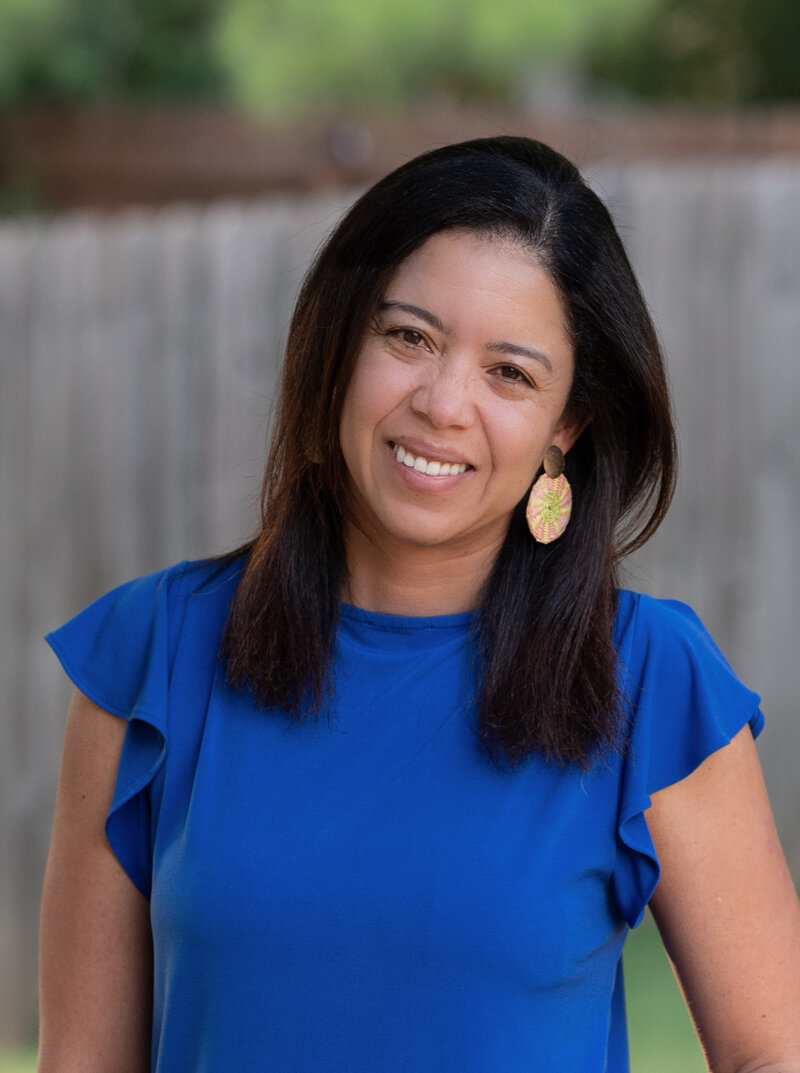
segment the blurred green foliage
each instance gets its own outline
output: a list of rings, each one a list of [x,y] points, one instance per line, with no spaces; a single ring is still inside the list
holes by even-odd
[[[646,12],[637,25],[628,25],[596,41],[590,52],[589,69],[593,76],[610,81],[640,98],[682,100],[695,103],[735,105],[796,100],[800,97],[800,4],[795,0],[661,0]]]
[[[219,24],[219,50],[240,98],[255,109],[272,117],[327,107],[421,103],[436,95],[509,104],[529,77],[576,60],[608,21],[628,25],[650,0],[541,0],[537,4],[526,0],[418,0],[381,4],[368,0],[337,0],[320,5],[316,0],[227,0]]]
[[[272,119],[295,117],[303,112],[377,105],[408,105],[441,93],[457,98],[510,103],[527,78],[544,66],[549,70],[579,57],[606,23],[629,25],[651,0],[538,0],[437,0],[406,0],[381,4],[367,0],[3,0],[0,9],[0,104],[40,101],[83,102],[199,99],[216,100],[234,99]]]
[[[511,105],[544,73],[583,70],[599,82],[612,83],[633,96],[732,103],[800,98],[800,2],[783,0],[465,0],[389,0],[383,4],[368,0],[2,0],[0,7],[0,106],[36,101],[125,103],[157,100],[236,101],[272,119],[291,119],[307,112],[423,103],[437,95]]]
[[[55,101],[73,103],[102,100],[115,102],[166,99],[213,99],[222,96],[228,81],[217,56],[214,33],[222,0],[3,0],[0,9],[0,103],[14,104],[26,101]]]

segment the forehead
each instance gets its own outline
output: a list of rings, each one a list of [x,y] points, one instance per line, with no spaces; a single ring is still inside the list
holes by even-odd
[[[519,331],[546,324],[554,330],[568,333],[568,320],[561,296],[548,270],[534,252],[513,236],[460,230],[448,230],[433,234],[403,261],[390,279],[379,301],[412,303],[430,311],[443,320],[449,314],[465,325],[487,319],[487,330],[494,321],[498,327],[505,321],[515,321]]]
[[[483,255],[488,258],[503,258],[526,263],[531,266],[544,267],[536,252],[510,231],[490,229],[483,230],[457,227],[435,232],[418,245],[399,265],[394,274],[393,279],[409,268],[420,264],[434,256],[457,258],[470,254]]]

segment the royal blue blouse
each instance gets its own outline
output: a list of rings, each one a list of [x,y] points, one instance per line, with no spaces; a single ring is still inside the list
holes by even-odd
[[[133,882],[150,899],[155,958],[152,1069],[158,1073],[524,1073],[562,1069],[575,1073],[628,1070],[621,955],[628,928],[638,924],[660,873],[644,814],[653,792],[685,777],[746,725],[762,729],[757,696],[742,685],[690,607],[624,591],[619,594],[615,638],[630,705],[631,732],[628,750],[598,760],[588,772],[552,765],[535,756],[517,768],[490,762],[476,738],[469,614],[421,618],[387,616],[343,605],[335,650],[333,706],[329,718],[299,722],[256,707],[250,694],[228,687],[218,661],[219,641],[242,565],[183,564],[121,586],[47,637],[71,679],[94,703],[129,722],[106,830],[111,846]]]

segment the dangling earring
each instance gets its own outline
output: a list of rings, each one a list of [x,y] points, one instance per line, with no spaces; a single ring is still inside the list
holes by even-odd
[[[547,544],[555,540],[564,533],[570,518],[572,506],[572,490],[564,474],[564,456],[559,446],[553,445],[545,453],[543,463],[545,472],[537,479],[531,490],[526,509],[526,520],[531,533],[537,542]]]

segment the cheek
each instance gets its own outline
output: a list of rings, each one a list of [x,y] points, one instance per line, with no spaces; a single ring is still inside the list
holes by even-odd
[[[391,415],[411,393],[407,378],[399,374],[395,365],[386,362],[363,360],[356,369],[344,403],[340,433],[344,438],[346,425],[348,434],[363,437],[371,436],[385,418]]]
[[[356,369],[345,399],[340,422],[339,434],[341,447],[346,463],[352,474],[353,467],[371,451],[377,428],[381,420],[383,408],[383,402],[380,379],[371,373],[371,369]]]
[[[499,468],[504,476],[506,485],[518,499],[525,493],[535,477],[545,451],[552,441],[548,428],[541,429],[541,420],[511,420],[506,412],[504,421],[497,422],[491,447],[495,467]]]

